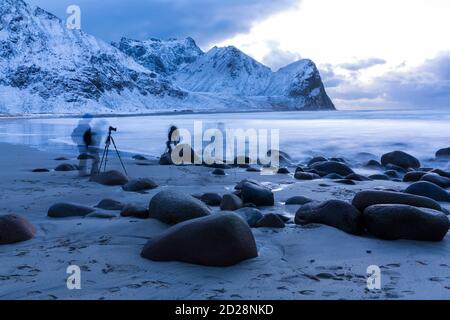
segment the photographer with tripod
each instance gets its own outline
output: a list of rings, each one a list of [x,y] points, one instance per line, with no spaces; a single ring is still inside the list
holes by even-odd
[[[91,124],[93,117],[90,115],[84,115],[82,119],[79,122],[77,127],[72,131],[72,140],[78,145],[79,153],[78,160],[79,158],[79,175],[82,176],[96,175],[99,171],[99,164],[100,160],[99,153],[99,148],[102,137],[102,128],[106,122],[102,121],[96,123],[94,128]],[[87,164],[88,160],[92,160],[92,164],[90,174],[88,172]]]

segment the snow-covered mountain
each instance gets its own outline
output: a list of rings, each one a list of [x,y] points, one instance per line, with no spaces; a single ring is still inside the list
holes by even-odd
[[[204,54],[192,38],[187,38],[182,40],[172,39],[164,41],[157,39],[152,39],[144,41],[132,40],[133,39],[122,38],[119,43],[113,43],[113,45],[131,57],[137,62],[150,70],[160,74],[168,75],[172,74],[185,66],[194,62],[201,56]]]
[[[39,8],[29,5],[22,0],[0,0],[0,113],[28,114],[43,113],[57,114],[70,113],[147,113],[179,110],[204,111],[300,110],[305,109],[313,110],[334,109],[333,104],[326,94],[318,70],[311,61],[305,60],[295,63],[275,73],[234,47],[215,48],[204,54],[191,38],[180,40],[171,39],[166,41],[152,39],[147,41],[124,39],[112,46],[79,30],[69,30],[59,18]]]
[[[61,20],[40,8],[31,6],[20,0],[0,0],[0,112],[7,113],[80,113],[88,111],[100,113],[114,111],[130,111],[143,112],[146,106],[150,107],[163,98],[178,100],[186,97],[187,93],[179,88],[163,77],[143,67],[119,50],[80,31],[67,29]]]

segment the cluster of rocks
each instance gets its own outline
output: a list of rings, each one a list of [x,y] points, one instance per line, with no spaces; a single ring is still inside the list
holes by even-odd
[[[339,229],[350,234],[361,235],[366,231],[378,238],[389,240],[404,239],[426,241],[441,241],[449,231],[450,221],[439,203],[429,198],[406,193],[385,191],[363,191],[356,194],[351,204],[340,200],[332,200],[321,203],[313,202],[308,202],[300,207],[295,216],[295,222],[302,225],[313,223],[325,224]]]

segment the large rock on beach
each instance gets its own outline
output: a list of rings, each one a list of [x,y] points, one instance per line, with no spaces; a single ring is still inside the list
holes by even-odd
[[[70,164],[65,163],[58,165],[55,169],[55,171],[60,172],[67,172],[74,171],[78,170],[77,166]]]
[[[450,187],[450,178],[445,177],[440,175],[436,173],[428,173],[421,178],[421,181],[427,181],[435,184],[445,189]]]
[[[318,162],[311,165],[311,168],[320,172],[322,172],[326,174],[335,173],[345,177],[355,172],[346,165],[340,162],[332,161],[327,161],[325,162]]]
[[[239,209],[243,207],[244,204],[241,198],[234,194],[227,194],[222,197],[222,198],[220,206],[221,210],[226,211],[234,211]]]
[[[84,217],[94,212],[96,210],[90,207],[72,203],[57,203],[50,207],[48,211],[48,216],[54,218],[80,217]]]
[[[234,214],[230,213],[209,216],[183,222],[171,228],[159,235],[151,239],[145,246],[142,251],[141,256],[154,261],[177,261],[206,266],[219,267],[226,267],[235,265],[245,260],[254,258],[258,256],[256,243],[252,233],[248,225],[240,218]]]
[[[267,214],[262,217],[258,222],[257,220],[256,227],[259,228],[269,228],[278,229],[285,228],[285,222],[281,219],[279,215],[271,213],[272,214]]]
[[[405,205],[375,205],[367,208],[363,213],[364,224],[368,231],[370,233],[376,237],[387,240],[397,240],[402,239],[424,241],[440,241],[444,238],[448,231],[450,226],[450,222],[446,215],[439,211],[425,208],[421,208]]]
[[[148,219],[149,217],[149,209],[145,207],[135,205],[131,204],[127,204],[129,205],[125,205],[121,211],[121,216],[124,217],[132,217],[140,219]]]
[[[389,164],[395,165],[402,168],[407,170],[407,169],[411,168],[416,169],[420,168],[421,165],[419,160],[413,156],[409,154],[402,151],[393,151],[382,156],[381,161],[382,165],[386,166]]]
[[[423,176],[427,174],[427,172],[423,171],[414,171],[406,173],[403,179],[403,182],[415,182],[420,181],[420,180]]]
[[[356,194],[352,202],[355,207],[362,212],[368,207],[373,205],[384,204],[399,204],[428,208],[441,211],[442,209],[440,205],[435,201],[426,197],[398,192],[386,191],[377,191],[363,191]]]
[[[359,234],[363,231],[362,222],[362,216],[360,211],[352,205],[346,202],[338,200],[331,200],[321,203],[311,203],[300,207],[295,216],[295,223],[298,224],[303,225],[312,223],[323,224],[339,229],[350,234]]]
[[[0,245],[4,245],[27,241],[33,238],[36,232],[36,228],[22,216],[16,215],[4,215],[0,216]]]
[[[414,183],[407,188],[404,192],[410,194],[421,196],[433,199],[437,201],[446,202],[450,202],[450,194],[444,189],[433,183],[425,181],[421,181]]]
[[[100,201],[95,207],[100,209],[114,211],[120,211],[123,209],[124,205],[119,201],[118,201],[111,199],[104,199]]]
[[[320,176],[320,175],[313,173],[297,171],[294,176],[295,179],[300,180],[314,180],[322,178]]]
[[[134,179],[125,184],[122,188],[124,191],[131,192],[137,192],[154,189],[158,187],[158,184],[154,182],[154,181],[148,178],[141,178],[139,179]]]
[[[450,147],[448,148],[444,148],[437,151],[435,156],[436,156],[437,159],[450,159]]]
[[[128,183],[129,181],[127,177],[121,172],[114,170],[110,170],[112,171],[103,172],[92,176],[90,180],[97,183],[108,186],[122,186]]]
[[[303,205],[312,202],[313,200],[309,198],[302,196],[295,196],[286,200],[285,206],[286,205]]]
[[[241,197],[244,203],[252,203],[258,206],[274,206],[274,195],[272,191],[267,187],[249,182],[247,182],[242,185],[241,193]]]
[[[235,214],[239,215],[243,220],[247,222],[248,226],[252,228],[256,227],[258,221],[263,218],[263,214],[258,210],[259,209],[246,207],[247,208],[242,208],[236,211],[235,210]]]
[[[155,195],[151,200],[149,206],[149,217],[160,221],[167,224],[176,224],[187,220],[194,219],[210,215],[210,209],[201,201],[191,196],[175,190],[164,190]]]
[[[216,193],[204,193],[206,194],[202,194],[199,198],[201,201],[210,206],[216,207],[214,206],[220,206],[222,201],[222,196]]]

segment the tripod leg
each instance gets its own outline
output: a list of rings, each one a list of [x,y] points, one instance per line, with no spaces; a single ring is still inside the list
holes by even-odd
[[[126,169],[119,152],[115,143],[114,139],[111,136],[111,140],[112,142],[114,147],[120,161],[123,169],[124,169],[125,174],[128,176],[127,170]]]
[[[105,158],[107,151],[108,145],[107,147],[108,143],[106,143],[106,145],[103,151],[103,153],[99,167],[99,171],[101,171]]]

